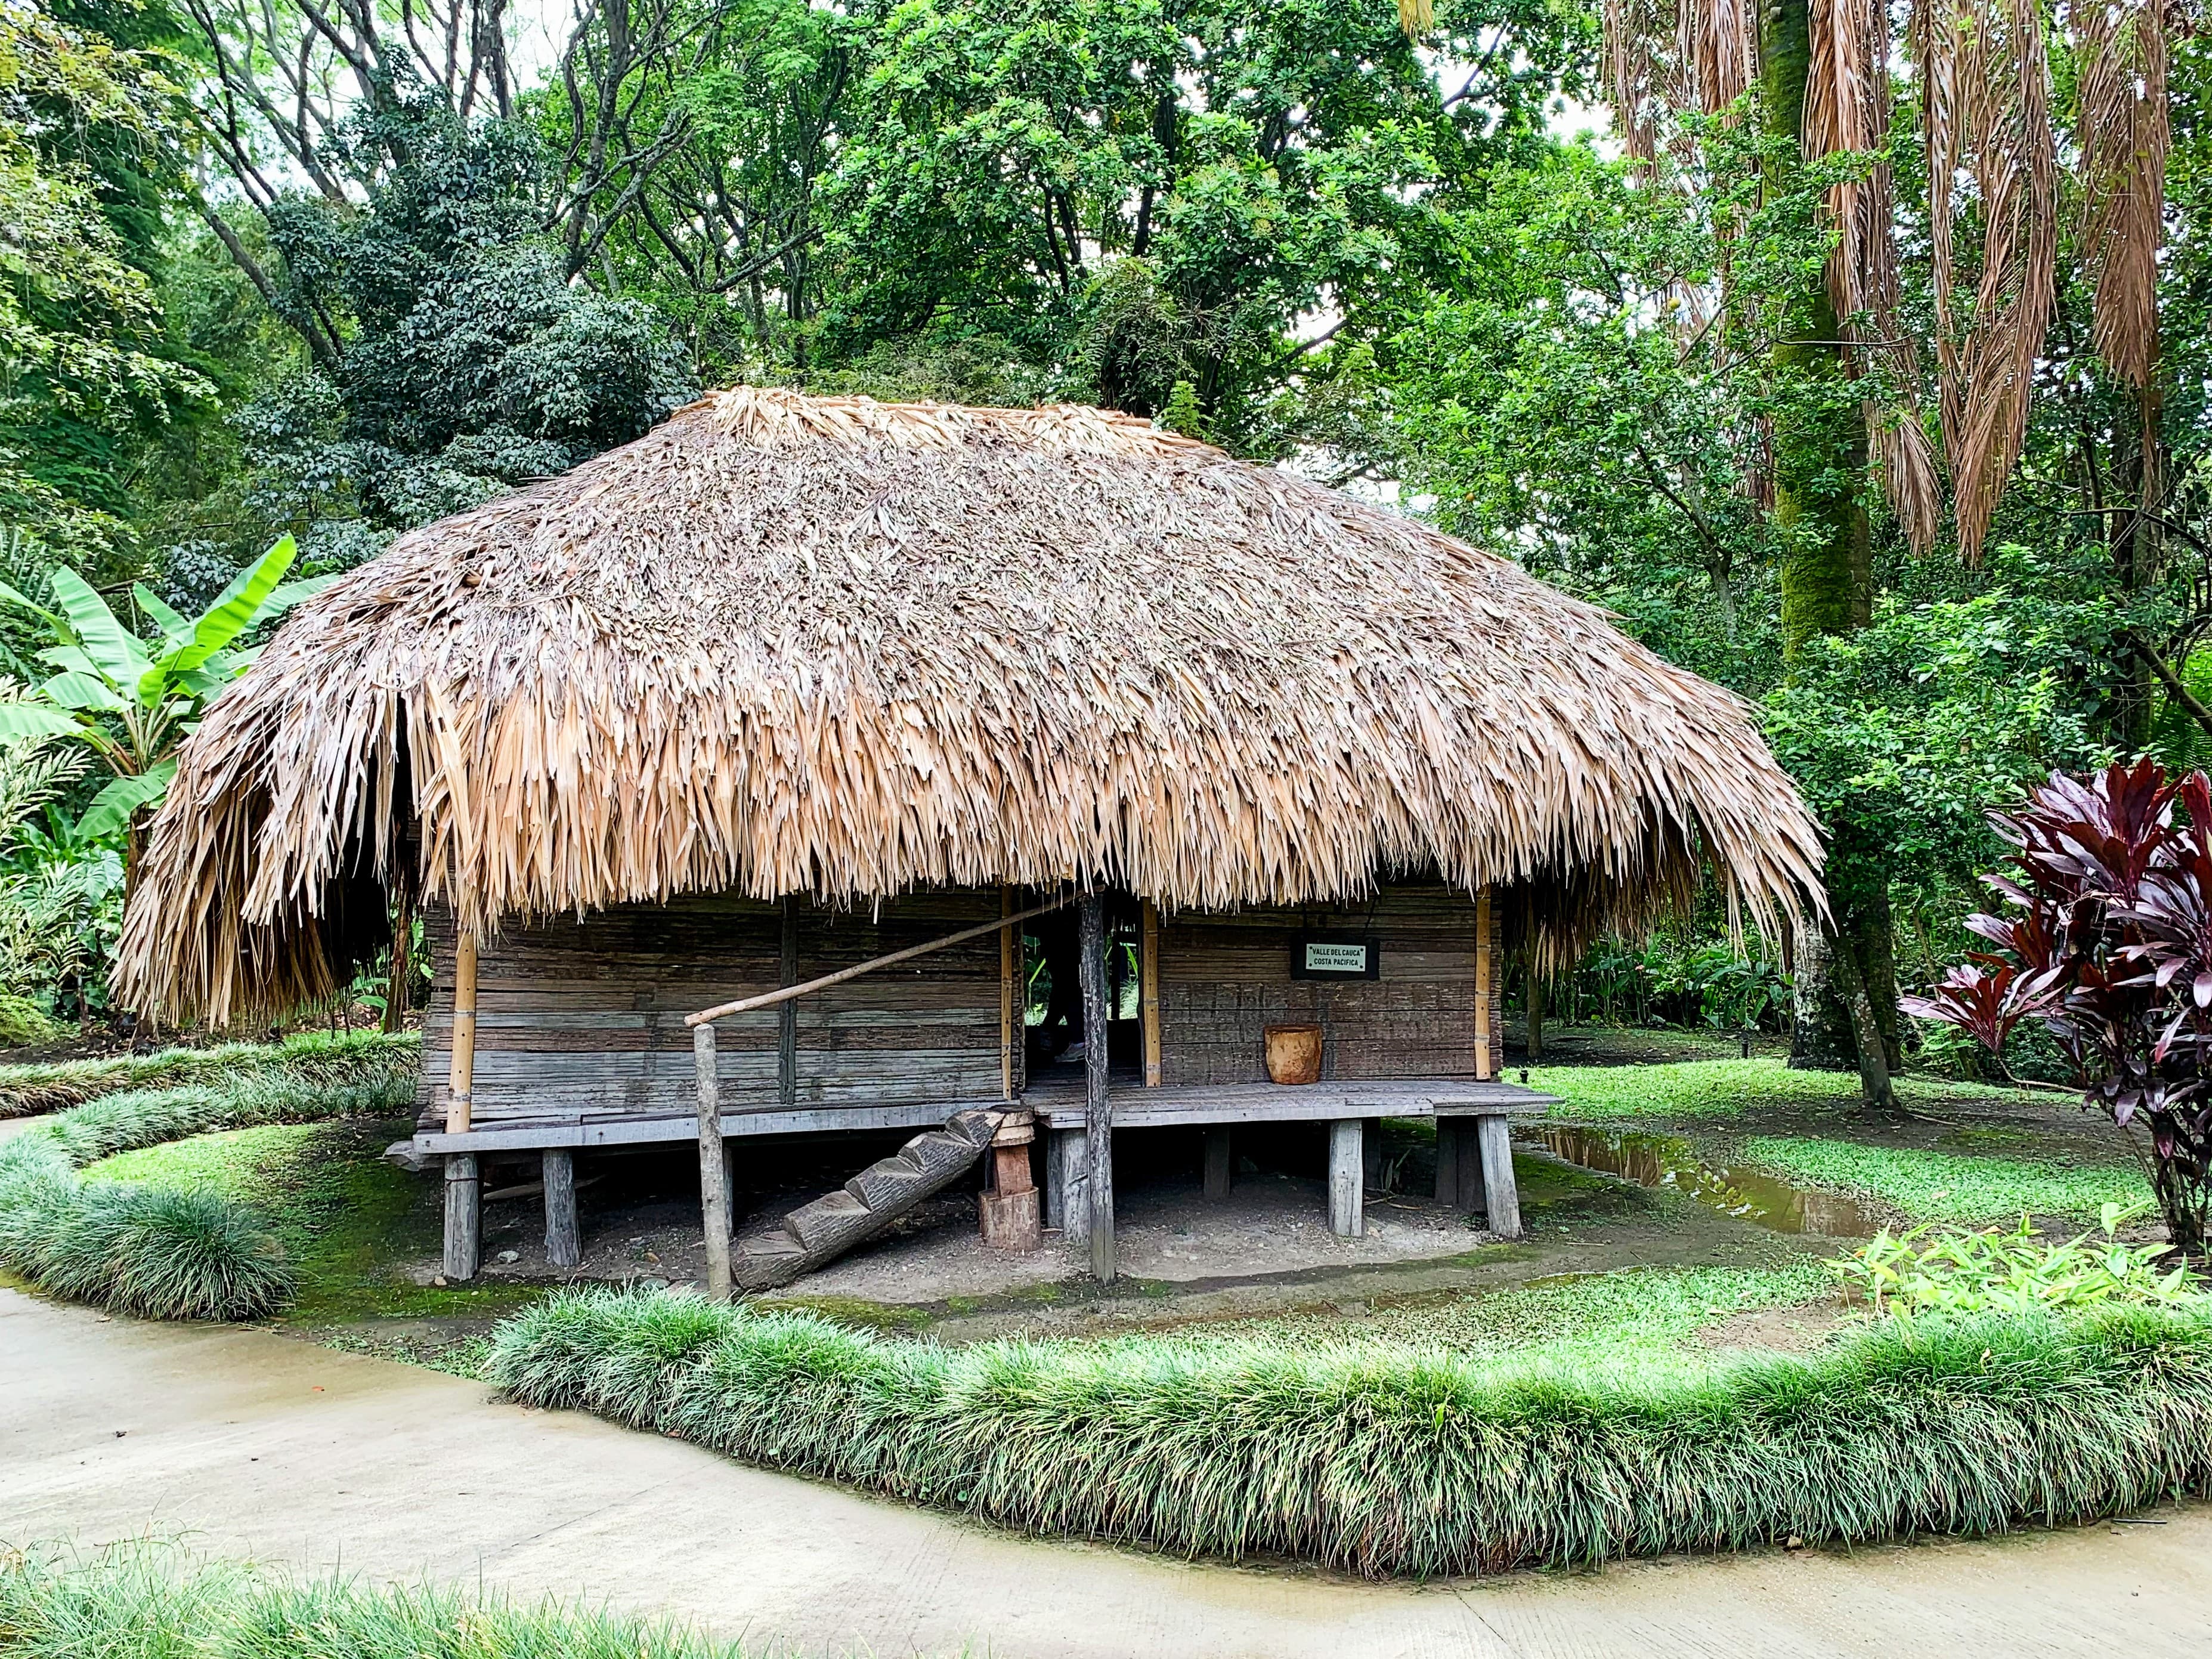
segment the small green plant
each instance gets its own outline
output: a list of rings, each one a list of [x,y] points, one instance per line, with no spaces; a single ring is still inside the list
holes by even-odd
[[[2117,1237],[2118,1228],[2154,1208],[2148,1200],[2132,1205],[2104,1204],[2099,1229],[2054,1245],[2039,1238],[2025,1216],[2016,1229],[1959,1230],[1928,1224],[1893,1235],[1886,1229],[1862,1247],[1828,1264],[1849,1290],[1863,1297],[1874,1314],[1965,1314],[2076,1310],[2110,1303],[2168,1306],[2203,1304],[2207,1294],[2185,1262],[2168,1267],[2172,1246],[2131,1244]]]

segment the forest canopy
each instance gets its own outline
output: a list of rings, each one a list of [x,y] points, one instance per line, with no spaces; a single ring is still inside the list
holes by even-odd
[[[2206,404],[2212,320],[2212,51],[2191,6],[1725,4],[1488,0],[1402,8],[1387,0],[591,0],[571,9],[491,0],[0,0],[0,580],[27,603],[0,608],[0,708],[51,677],[56,572],[68,572],[145,640],[216,602],[289,535],[299,581],[351,569],[398,534],[635,438],[705,387],[741,381],[978,403],[1096,402],[1400,505],[1605,604],[1660,652],[1747,695],[1831,834],[1838,927],[1796,967],[1801,1058],[1860,1067],[1871,1098],[1914,1039],[1896,992],[1933,982],[1996,850],[1982,815],[2051,772],[2145,751],[2184,765],[2212,751],[2212,460]],[[24,715],[0,739],[0,975],[47,1016],[92,1013],[132,826],[85,816],[106,777]],[[1674,942],[1682,961],[1723,937],[1707,917]]]

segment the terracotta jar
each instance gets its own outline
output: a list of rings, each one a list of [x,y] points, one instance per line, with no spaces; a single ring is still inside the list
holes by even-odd
[[[1317,1024],[1270,1025],[1265,1028],[1265,1052],[1267,1070],[1271,1081],[1278,1084],[1310,1084],[1320,1080],[1323,1047],[1322,1030]]]

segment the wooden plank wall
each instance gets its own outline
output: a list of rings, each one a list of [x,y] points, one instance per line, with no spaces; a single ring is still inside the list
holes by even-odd
[[[524,1119],[690,1113],[696,1104],[691,1034],[683,1016],[704,1007],[777,988],[783,979],[779,907],[718,894],[507,929],[481,948],[473,1123],[479,1127]],[[796,1105],[992,1098],[1000,1092],[1000,952],[997,936],[990,935],[797,1000]],[[994,889],[934,893],[844,911],[800,903],[795,983],[997,917],[1000,894]],[[718,1022],[719,1067],[726,1112],[773,1109],[780,1106],[778,1011],[772,1008]],[[442,1121],[451,1027],[453,942],[449,913],[426,908],[425,924],[437,977],[424,1027],[423,1113]]]
[[[1161,918],[1159,967],[1163,1082],[1167,1085],[1264,1082],[1264,1027],[1273,1023],[1319,1022],[1324,1029],[1323,1078],[1474,1077],[1475,902],[1462,888],[1426,884],[1388,886],[1369,902],[1342,907],[1250,908],[1231,913],[1184,913]],[[1290,969],[1294,937],[1303,931],[1371,934],[1381,942],[1380,979],[1330,982],[1292,979]],[[1501,1075],[1503,963],[1497,955],[1493,915],[1491,1077]]]

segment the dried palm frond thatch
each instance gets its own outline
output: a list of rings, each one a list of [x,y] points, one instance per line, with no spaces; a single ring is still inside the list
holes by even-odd
[[[1644,922],[1685,897],[1707,863],[1761,928],[1785,928],[1819,893],[1817,831],[1736,698],[1627,640],[1597,610],[1419,523],[1127,418],[1085,408],[977,410],[742,389],[715,394],[573,473],[419,530],[292,613],[255,667],[185,744],[127,919],[119,969],[138,1005],[219,1022],[326,996],[375,882],[418,844],[422,894],[453,905],[466,928],[710,889],[859,900],[927,884],[1115,882],[1177,908],[1354,897],[1390,870],[1434,870],[1462,885],[1522,883],[1540,950]]]

